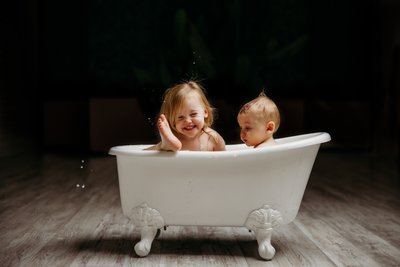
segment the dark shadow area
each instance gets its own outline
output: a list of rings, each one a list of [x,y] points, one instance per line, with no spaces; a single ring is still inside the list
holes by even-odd
[[[261,258],[258,254],[258,247],[257,242],[255,239],[251,241],[244,241],[228,239],[226,240],[220,238],[216,239],[208,238],[199,238],[187,237],[179,239],[173,239],[160,237],[154,240],[152,244],[152,248],[148,256],[155,255],[218,255],[241,256],[254,256],[261,260]],[[71,245],[73,249],[77,252],[87,251],[92,252],[110,254],[117,254],[130,255],[135,258],[140,258],[134,251],[134,245],[141,240],[140,239],[118,238],[100,238],[96,239],[85,239],[74,241]],[[245,251],[230,249],[228,248],[237,248],[238,244],[241,248],[246,246],[246,251],[249,250],[254,251],[254,255],[246,255]],[[275,246],[274,242],[272,245]]]
[[[86,239],[74,240],[70,245],[76,253],[77,252],[88,251],[92,252],[110,254],[117,254],[130,255],[134,256],[133,244],[136,244],[133,242],[138,242],[139,240],[135,241],[134,239],[124,238],[99,238],[95,239]]]
[[[282,123],[276,137],[323,131],[331,134],[332,142],[325,149],[356,151],[397,156],[399,149],[399,39],[399,2],[394,0],[340,1],[329,3],[313,0],[291,1],[203,1],[199,3],[154,0],[141,2],[127,0],[112,2],[95,0],[62,2],[17,0],[1,4],[0,27],[3,33],[0,48],[0,158],[52,151],[93,154],[106,154],[111,146],[130,144],[148,144],[158,142],[159,136],[154,124],[160,107],[163,92],[175,83],[192,78],[201,81],[218,114],[214,127],[230,143],[240,143],[236,115],[241,105],[257,96],[262,89],[278,104],[282,114]]]

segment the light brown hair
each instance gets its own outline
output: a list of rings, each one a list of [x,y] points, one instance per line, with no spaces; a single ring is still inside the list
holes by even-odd
[[[264,119],[266,123],[272,120],[275,124],[275,128],[274,133],[278,130],[280,123],[280,114],[278,109],[275,103],[270,98],[265,95],[264,91],[262,91],[259,95],[258,97],[243,105],[241,109],[239,110],[239,114],[246,114],[251,113],[259,115]]]
[[[177,132],[175,125],[177,114],[186,96],[190,94],[195,93],[199,98],[205,109],[208,114],[208,118],[205,118],[205,122],[204,127],[211,127],[214,119],[214,109],[209,102],[207,98],[205,93],[205,89],[197,82],[193,81],[188,81],[176,85],[166,90],[163,97],[163,102],[161,106],[160,113],[165,115],[170,125],[171,129],[175,132]]]

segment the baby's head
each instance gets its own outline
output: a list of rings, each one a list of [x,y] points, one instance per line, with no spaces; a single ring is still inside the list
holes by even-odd
[[[241,130],[240,135],[241,139],[246,145],[255,147],[273,142],[273,134],[278,130],[280,123],[280,116],[279,111],[275,103],[262,92],[261,92],[259,96],[246,104],[240,109],[237,119]]]
[[[190,98],[196,102],[193,104],[200,104],[204,108],[204,112],[206,115],[204,118],[204,127],[211,127],[214,117],[213,115],[214,109],[210,104],[205,94],[205,89],[198,83],[194,81],[188,81],[176,85],[166,90],[163,97],[163,102],[160,110],[160,114],[164,114],[168,121],[172,130],[176,132],[176,121],[179,113],[186,99]]]

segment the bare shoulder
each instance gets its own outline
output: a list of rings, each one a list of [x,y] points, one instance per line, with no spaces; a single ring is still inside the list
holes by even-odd
[[[226,150],[225,147],[225,142],[223,138],[218,132],[211,128],[209,128],[205,129],[205,131],[208,135],[212,137],[213,138],[211,138],[214,144],[213,146],[213,150],[216,151],[222,151]]]

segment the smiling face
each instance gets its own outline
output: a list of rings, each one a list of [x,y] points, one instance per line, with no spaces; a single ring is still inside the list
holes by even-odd
[[[191,81],[179,84],[166,90],[163,97],[163,102],[160,110],[160,114],[164,114],[170,125],[172,131],[178,138],[185,137],[187,133],[191,135],[197,129],[201,129],[211,127],[213,120],[213,108],[208,101],[201,86],[198,83]],[[182,124],[187,123],[194,123],[194,125],[182,128]],[[190,113],[192,118],[191,122],[187,119],[190,118]]]
[[[201,134],[203,129],[205,125],[205,120],[209,115],[207,111],[203,105],[201,99],[197,94],[193,92],[187,95],[181,104],[178,110],[175,115],[174,121],[175,123],[174,127],[178,135],[181,135],[181,138],[193,138]]]

